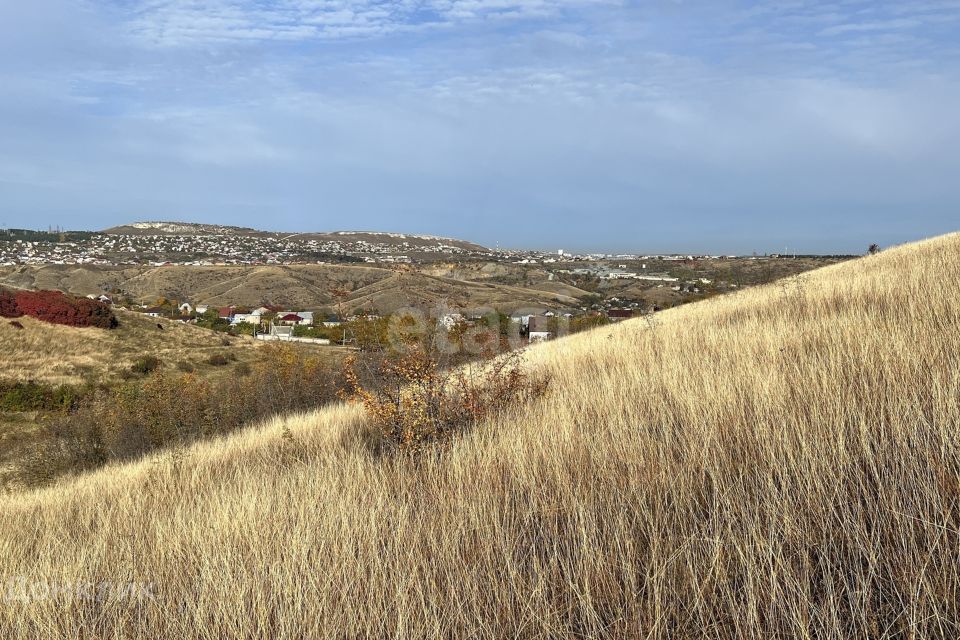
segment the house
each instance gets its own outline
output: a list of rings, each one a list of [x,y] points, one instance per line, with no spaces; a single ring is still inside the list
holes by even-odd
[[[262,319],[262,315],[256,311],[249,313],[235,313],[230,323],[234,325],[242,323],[247,323],[257,325],[261,324]]]
[[[334,316],[330,316],[321,323],[326,327],[337,327],[341,326],[342,322],[338,317]]]
[[[253,310],[251,313],[260,315],[261,316],[271,313],[274,310],[266,306],[262,306]]]
[[[276,323],[283,325],[290,325],[309,326],[314,324],[314,316],[313,312],[299,311],[300,312],[288,311],[281,311],[277,313]]]
[[[159,307],[151,307],[153,308],[148,308],[142,311],[144,314],[150,317],[161,317],[164,313],[164,309]]]
[[[288,326],[288,327],[301,325],[304,320],[300,315],[291,312],[286,314],[278,315],[275,321],[275,324],[281,326]]]
[[[553,333],[550,329],[550,318],[543,316],[531,316],[527,325],[528,331],[528,339],[530,343],[547,340],[553,337]]]
[[[108,296],[104,295],[99,295],[96,299],[101,302],[105,304],[112,305],[113,303],[112,299]]]
[[[193,312],[193,307],[188,303],[182,303],[178,308],[182,316],[190,316]]]
[[[206,305],[198,305],[195,309],[197,315],[202,315],[206,313],[209,309],[210,308]]]
[[[230,306],[218,309],[218,314],[219,318],[224,319],[230,320],[233,318],[236,307],[234,306]]]

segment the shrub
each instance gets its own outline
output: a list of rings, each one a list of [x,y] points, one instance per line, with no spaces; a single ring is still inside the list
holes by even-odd
[[[0,288],[0,316],[7,318],[12,318],[21,317],[23,314],[17,305],[15,293],[7,289]]]
[[[306,354],[289,345],[269,345],[260,349],[261,359],[249,368],[256,377],[257,389],[251,392],[251,383],[233,376],[213,383],[194,375],[157,370],[147,378],[128,382],[111,389],[101,389],[85,397],[69,414],[53,420],[45,428],[45,439],[23,466],[23,482],[33,485],[44,484],[63,474],[96,468],[112,460],[132,459],[161,448],[185,444],[200,438],[226,433],[260,418],[281,413],[305,411],[319,407],[338,398],[338,377],[321,357]]]
[[[15,381],[0,381],[0,410],[12,412],[39,411],[54,411],[65,410],[75,407],[84,394],[84,389],[66,385],[55,386],[29,381],[25,382]]]
[[[194,366],[190,363],[186,361],[179,361],[177,365],[178,370],[184,373],[191,373],[195,370]]]
[[[16,313],[33,317],[50,323],[76,327],[94,327],[108,329],[118,327],[118,322],[110,307],[102,302],[85,298],[79,298],[56,291],[18,291],[14,299]],[[3,304],[6,315],[13,312],[8,297]]]
[[[161,366],[161,362],[156,356],[148,355],[137,359],[131,367],[131,371],[134,373],[145,375],[157,370]]]
[[[221,354],[212,354],[207,360],[207,364],[214,366],[224,366],[229,363],[229,359],[225,355]]]
[[[486,418],[508,408],[543,395],[548,385],[547,377],[533,377],[522,368],[519,351],[495,358],[489,356],[477,365],[449,368],[444,355],[436,350],[417,345],[400,352],[394,351],[382,356],[374,356],[361,363],[357,355],[347,359],[346,374],[351,398],[362,403],[380,436],[377,448],[382,451],[417,452],[432,444],[445,444],[455,435],[471,428]]]
[[[249,376],[252,372],[252,368],[248,363],[244,362],[240,362],[235,366],[234,370],[237,375],[243,377]]]

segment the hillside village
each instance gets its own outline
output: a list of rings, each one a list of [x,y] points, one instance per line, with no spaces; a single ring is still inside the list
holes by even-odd
[[[17,287],[61,289],[154,317],[267,341],[307,342],[324,345],[365,346],[360,334],[372,334],[355,323],[378,323],[378,336],[398,309],[414,305],[448,330],[463,331],[486,321],[470,308],[492,308],[503,315],[501,333],[532,342],[657,311],[810,269],[844,257],[801,258],[776,255],[604,254],[489,248],[461,240],[414,234],[358,232],[284,234],[244,228],[184,223],[148,222],[122,226],[100,232],[0,230],[0,280]],[[324,269],[328,272],[291,271],[263,274],[263,282],[236,294],[241,284],[259,276],[249,269]],[[353,299],[348,312],[332,304],[334,287],[343,287]],[[289,300],[292,284],[302,293]],[[365,273],[349,270],[367,266],[373,269]],[[158,284],[152,289],[144,284],[152,279]],[[65,268],[60,277],[50,269]]]

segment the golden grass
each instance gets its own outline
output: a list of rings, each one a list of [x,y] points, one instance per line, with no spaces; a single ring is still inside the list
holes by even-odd
[[[365,443],[364,417],[358,408],[341,406],[304,416],[282,418],[225,439],[0,500],[0,546],[5,603],[0,609],[0,636],[45,638],[406,637],[663,637],[957,637],[960,633],[960,279],[960,235],[950,235],[772,285],[532,348],[529,365],[553,372],[555,383],[545,399],[478,428],[437,459],[372,458]],[[88,582],[152,583],[151,596],[97,598],[46,591]]]
[[[25,329],[16,329],[8,320],[0,318],[0,377],[21,380],[31,380],[53,384],[79,384],[92,379],[112,379],[129,370],[134,361],[145,355],[154,355],[171,368],[183,360],[205,371],[204,363],[212,354],[232,352],[242,361],[254,360],[259,343],[248,337],[230,338],[231,346],[225,347],[222,342],[224,335],[190,325],[164,319],[160,320],[130,312],[116,311],[121,325],[115,330],[69,327],[47,323],[28,317],[17,318]],[[158,321],[165,329],[157,329]]]

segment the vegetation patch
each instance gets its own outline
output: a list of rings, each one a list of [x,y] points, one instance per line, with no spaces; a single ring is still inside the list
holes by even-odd
[[[93,327],[107,329],[112,329],[118,327],[118,321],[109,305],[97,300],[72,296],[58,291],[19,291],[15,293],[5,289],[0,289],[0,316],[11,318],[29,316],[50,323],[75,327]]]

